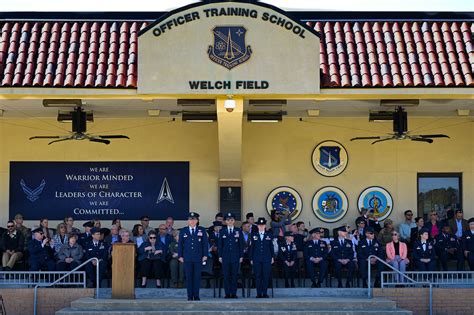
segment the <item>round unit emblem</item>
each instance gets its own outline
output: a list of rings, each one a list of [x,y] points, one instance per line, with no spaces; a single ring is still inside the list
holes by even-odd
[[[312,162],[313,166],[317,172],[324,176],[331,177],[336,176],[340,174],[344,171],[347,166],[348,162],[348,154],[345,148],[339,143],[335,141],[327,140],[329,141],[324,141],[318,144],[313,151],[312,156]]]
[[[275,210],[281,213],[288,212],[292,220],[296,219],[301,213],[302,209],[302,199],[299,193],[294,189],[290,187],[286,186],[281,186],[274,189],[269,193],[267,197],[266,204],[267,211],[270,215],[271,210]]]
[[[345,193],[340,189],[336,187],[330,186],[326,186],[317,191],[313,197],[312,201],[312,205],[313,211],[318,218],[324,222],[332,223],[340,220],[346,215],[349,206],[347,197]]]
[[[358,199],[358,209],[360,212],[362,208],[368,209],[368,214],[372,213],[374,216],[380,220],[386,219],[390,214],[393,208],[393,201],[392,197],[388,191],[381,187],[377,186],[371,186],[362,191]]]

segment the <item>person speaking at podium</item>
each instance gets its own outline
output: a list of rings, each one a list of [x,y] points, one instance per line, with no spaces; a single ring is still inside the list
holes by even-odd
[[[203,227],[196,225],[198,224],[199,214],[191,211],[188,216],[188,225],[180,230],[178,246],[178,253],[179,261],[184,264],[188,301],[200,301],[199,293],[201,277],[201,270],[203,265],[206,264],[208,252],[208,240],[206,231]]]

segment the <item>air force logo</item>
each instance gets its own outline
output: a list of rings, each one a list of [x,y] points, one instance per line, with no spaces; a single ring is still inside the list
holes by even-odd
[[[348,155],[346,149],[339,143],[335,141],[323,141],[314,148],[312,155],[312,160],[313,166],[317,172],[324,176],[333,177],[331,176],[336,176],[343,172],[347,166],[348,160]]]
[[[214,45],[209,45],[208,52],[209,58],[214,62],[230,70],[235,67],[247,61],[252,54],[251,45],[245,46],[245,37],[247,30],[242,26],[217,26],[212,30],[214,37]]]
[[[33,202],[39,199],[39,195],[42,193],[44,188],[46,184],[45,180],[43,179],[38,187],[34,189],[32,189],[26,185],[25,181],[22,178],[20,181],[20,185],[23,191],[26,195],[27,199]]]

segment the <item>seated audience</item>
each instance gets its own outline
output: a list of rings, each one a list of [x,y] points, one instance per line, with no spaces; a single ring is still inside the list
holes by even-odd
[[[24,250],[27,250],[28,243],[32,238],[32,236],[31,229],[30,229],[23,225],[24,218],[22,214],[16,214],[14,220],[16,225],[16,229],[20,231],[22,233],[24,240]]]
[[[433,243],[429,239],[429,230],[426,228],[424,228],[419,231],[419,239],[414,243],[413,252],[413,259],[416,267],[418,271],[435,271],[435,257],[436,259],[435,249]]]
[[[132,230],[132,240],[138,247],[142,246],[140,245],[147,240],[147,234],[145,234],[145,230],[143,226],[140,224],[135,224]]]
[[[283,240],[287,225],[291,224],[290,212],[286,211],[282,211],[272,210],[270,215],[271,217],[271,221],[270,225],[272,230],[273,236],[273,238],[276,238],[280,240]]]
[[[161,289],[161,281],[160,279],[164,277],[163,270],[163,252],[160,241],[157,241],[157,235],[155,231],[150,231],[148,235],[148,240],[143,242],[138,249],[138,259],[141,277],[141,287],[145,288],[147,284],[147,278],[151,277],[156,279],[156,287]]]
[[[79,245],[84,249],[92,239],[91,230],[94,226],[94,225],[93,221],[88,221],[83,224],[84,229],[84,233],[79,234],[78,241]]]
[[[399,235],[400,241],[404,242],[408,244],[412,241],[410,239],[411,235],[411,229],[415,227],[416,227],[415,221],[414,223],[413,221],[413,211],[411,210],[406,210],[404,213],[405,221],[399,225]]]
[[[174,229],[172,234],[173,240],[169,246],[169,258],[170,256],[169,265],[171,277],[171,284],[173,288],[182,288],[184,284],[184,264],[179,261],[178,257],[178,253],[179,231]]]
[[[53,271],[55,270],[54,251],[50,244],[51,243],[51,239],[44,235],[43,228],[39,227],[32,231],[33,235],[33,239],[29,243],[28,247],[29,259],[28,259],[30,271],[38,271],[42,270]]]
[[[396,269],[403,273],[405,273],[409,260],[407,257],[408,251],[406,243],[400,241],[400,238],[398,232],[392,230],[392,242],[387,243],[386,248],[386,259],[389,264]],[[400,275],[397,276],[399,282],[404,282],[405,278]]]
[[[369,263],[377,268],[377,273],[376,273],[374,286],[379,288],[381,279],[381,273],[384,268],[384,264],[380,261],[375,258],[369,258],[369,256],[376,256],[381,259],[385,259],[385,253],[383,247],[378,240],[375,239],[375,230],[371,227],[367,227],[365,232],[366,234],[365,239],[364,239],[358,243],[357,251],[357,255],[359,264],[359,269],[362,277],[363,283],[363,287],[367,287],[368,271],[368,265]],[[386,227],[384,227],[379,235],[380,236]]]
[[[436,211],[432,211],[430,214],[430,219],[425,225],[425,226],[429,231],[429,233],[432,239],[435,239],[441,231],[441,223],[438,219],[438,214]]]
[[[457,239],[455,235],[451,233],[450,227],[447,223],[441,224],[441,233],[439,233],[435,239],[435,249],[443,271],[448,271],[448,260],[456,260],[456,271],[464,271],[464,255],[462,250],[461,243],[459,239]]]
[[[59,249],[57,256],[57,271],[68,271],[72,270],[80,265],[83,254],[83,249],[77,242],[78,237],[75,233],[68,236],[68,242]]]
[[[16,262],[22,259],[24,250],[24,244],[25,240],[23,235],[20,231],[16,229],[16,226],[14,222],[10,220],[7,224],[7,232],[2,235],[0,239],[0,248],[3,253],[2,256],[2,266],[3,270],[8,271],[12,270]]]
[[[57,232],[53,238],[53,244],[55,252],[55,254],[57,254],[63,245],[67,244],[68,242],[67,227],[65,223],[59,223],[56,230]]]
[[[310,231],[310,239],[305,244],[304,252],[304,256],[306,263],[306,268],[308,275],[312,282],[312,288],[319,288],[323,282],[326,276],[328,268],[328,262],[327,260],[329,251],[329,247],[327,243],[322,239],[321,228],[315,228]],[[317,283],[316,280],[315,267],[319,267],[319,277]]]
[[[119,231],[122,228],[121,224],[121,220],[118,218],[116,218],[112,220],[112,226],[115,225]]]
[[[52,240],[54,235],[57,232],[53,229],[48,227],[49,223],[49,221],[47,218],[44,218],[40,219],[40,224],[39,226],[43,231],[44,236],[48,238],[50,240]]]
[[[142,227],[144,231],[144,233],[145,239],[146,239],[149,232],[155,229],[149,226],[150,220],[149,216],[145,215],[140,218],[141,223],[140,224]]]
[[[105,237],[104,242],[105,242],[110,246],[115,243],[121,242],[120,241],[120,237],[119,233],[120,229],[118,225],[113,224],[110,229],[110,233],[109,235]]]
[[[474,271],[474,218],[470,218],[468,222],[469,226],[468,230],[464,232],[462,239],[462,246],[464,253],[464,255],[468,262],[471,271]]]
[[[66,224],[67,232],[68,235],[74,234],[78,235],[80,234],[80,230],[78,228],[74,227],[74,221],[73,217],[69,216],[64,218],[64,223]]]
[[[424,225],[424,221],[423,217],[417,217],[415,218],[415,222],[416,226],[415,227],[411,229],[410,236],[411,242],[411,246],[413,249],[413,244],[420,239],[420,232],[422,228],[423,230]]]
[[[92,284],[92,288],[99,284],[100,287],[100,283],[103,278],[105,271],[108,265],[109,255],[109,248],[107,244],[101,240],[101,236],[100,229],[93,227],[90,231],[92,239],[86,245],[84,249],[85,253],[84,258],[86,261],[94,257],[99,259],[99,282],[97,285],[96,278],[96,270],[97,262],[94,260],[86,265],[85,270],[88,278]]]
[[[384,223],[384,227],[379,233],[377,238],[380,243],[385,250],[385,248],[386,244],[392,241],[391,235],[394,230],[393,224],[392,220],[388,219],[386,219]]]
[[[338,288],[342,288],[342,268],[347,268],[348,274],[346,283],[346,287],[349,288],[352,286],[353,273],[355,268],[355,260],[354,246],[351,240],[348,239],[348,231],[345,226],[338,229],[338,237],[332,241],[330,254],[332,258],[334,265],[335,271],[335,275],[338,280]]]
[[[453,218],[449,220],[449,225],[451,229],[451,231],[458,239],[462,238],[463,232],[469,230],[469,224],[467,220],[463,218],[463,211],[459,209],[455,211],[455,214]]]
[[[284,236],[286,240],[279,245],[278,257],[283,268],[283,273],[285,281],[285,287],[287,288],[291,287],[295,287],[294,279],[296,273],[296,269],[298,265],[297,260],[297,248],[294,242],[294,236],[291,231],[287,231]]]
[[[167,233],[170,235],[172,235],[174,230],[175,230],[174,227],[174,221],[173,216],[172,218],[171,216],[166,219],[166,223],[165,224],[167,229]]]

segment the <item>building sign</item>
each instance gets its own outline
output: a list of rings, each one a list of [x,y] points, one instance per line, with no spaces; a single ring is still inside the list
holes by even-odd
[[[298,95],[319,93],[319,38],[315,31],[288,16],[281,10],[266,4],[256,4],[236,2],[224,2],[207,4],[194,4],[169,13],[140,32],[138,43],[138,94],[261,94],[285,94]]]
[[[162,220],[172,215],[177,220],[186,219],[189,211],[189,162],[10,162],[10,218],[17,213],[21,213],[29,220],[38,220],[44,217],[55,220],[61,220],[68,216],[72,216],[77,219],[86,220],[95,218],[104,219],[119,218],[125,220],[137,220],[143,215],[148,215],[152,219]]]

